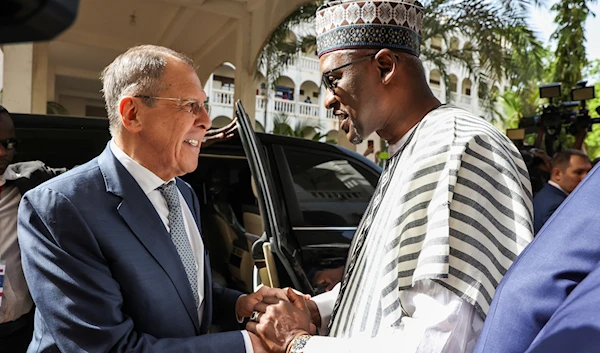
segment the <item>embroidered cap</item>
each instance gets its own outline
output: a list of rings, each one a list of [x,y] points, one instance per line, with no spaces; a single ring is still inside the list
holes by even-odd
[[[318,56],[337,50],[346,49],[371,48],[386,48],[403,50],[418,56],[420,51],[420,38],[423,25],[423,5],[419,2],[414,0],[362,1],[352,0],[350,1],[332,1],[319,8],[316,13],[317,47]]]

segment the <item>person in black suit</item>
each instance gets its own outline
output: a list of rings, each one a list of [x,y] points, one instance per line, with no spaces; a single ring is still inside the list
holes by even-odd
[[[539,193],[535,196],[533,201],[534,207],[534,235],[537,234],[546,222],[566,198],[586,176],[591,169],[591,163],[589,157],[580,150],[568,149],[556,153],[552,160],[552,168],[550,180]]]
[[[19,141],[16,137],[14,125],[9,112],[0,104],[0,261],[4,261],[3,265],[6,269],[2,283],[3,291],[3,297],[0,306],[0,352],[25,353],[33,334],[33,303],[23,274],[21,262],[20,249],[17,237],[17,216],[18,206],[23,194],[34,187],[67,170],[49,168],[39,161],[26,162],[11,164],[16,152]]]

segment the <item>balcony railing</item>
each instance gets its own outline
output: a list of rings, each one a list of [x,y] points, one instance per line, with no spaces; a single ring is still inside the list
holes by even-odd
[[[264,110],[265,108],[265,98],[262,96],[256,96],[256,110]]]
[[[456,103],[457,101],[457,93],[455,92],[450,92],[449,98],[452,103]]]
[[[304,103],[300,102],[302,103],[298,103],[299,107],[299,113],[301,116],[318,117],[319,117],[319,106],[316,104]]]
[[[318,59],[314,58],[307,57],[301,54],[300,55],[299,60],[296,60],[300,69],[309,71],[320,72],[320,63]]]
[[[439,100],[441,96],[441,88],[437,87],[435,87],[431,86],[431,90],[435,97],[437,97]]]
[[[281,98],[275,98],[274,101],[274,111],[289,114],[294,114],[295,112],[295,104],[297,104],[293,101],[280,99]]]
[[[460,102],[463,104],[467,105],[471,105],[472,101],[472,97],[468,95],[464,95],[464,93],[461,97]]]
[[[234,92],[230,91],[220,90],[216,89],[212,89],[213,95],[211,104],[218,105],[231,106],[233,105],[234,97]]]
[[[326,116],[328,120],[329,119],[336,120],[337,118],[333,113],[333,109],[328,109],[327,112]]]

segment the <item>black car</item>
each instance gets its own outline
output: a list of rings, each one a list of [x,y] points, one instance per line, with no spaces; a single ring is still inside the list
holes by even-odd
[[[239,135],[230,140],[219,142],[201,149],[198,170],[183,177],[196,191],[202,207],[203,238],[211,259],[214,279],[223,285],[249,292],[260,282],[275,286],[292,286],[306,293],[315,294],[323,289],[314,287],[311,281],[315,271],[343,266],[352,236],[373,193],[381,171],[379,167],[361,155],[334,145],[301,139],[267,134],[255,134],[241,104],[237,104]],[[107,119],[65,117],[41,115],[13,114],[18,137],[21,141],[16,157],[17,161],[40,160],[53,167],[72,167],[86,162],[102,152],[110,138]]]

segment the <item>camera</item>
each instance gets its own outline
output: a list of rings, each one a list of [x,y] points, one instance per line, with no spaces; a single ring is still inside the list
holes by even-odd
[[[567,101],[559,103],[555,102],[555,99],[561,96],[561,83],[546,84],[539,87],[540,98],[545,98],[549,100],[549,104],[541,107],[541,114],[534,116],[521,118],[519,122],[519,129],[515,130],[522,130],[521,135],[544,132],[546,140],[547,152],[551,155],[554,150],[553,146],[562,131],[574,135],[578,134],[580,131],[589,130],[593,124],[600,123],[600,118],[591,118],[586,107],[586,101],[595,98],[595,91],[594,86],[587,86],[587,81],[580,81],[571,90],[570,95],[571,101]],[[511,130],[511,134],[520,135],[516,132]],[[600,108],[596,110],[600,115]]]

